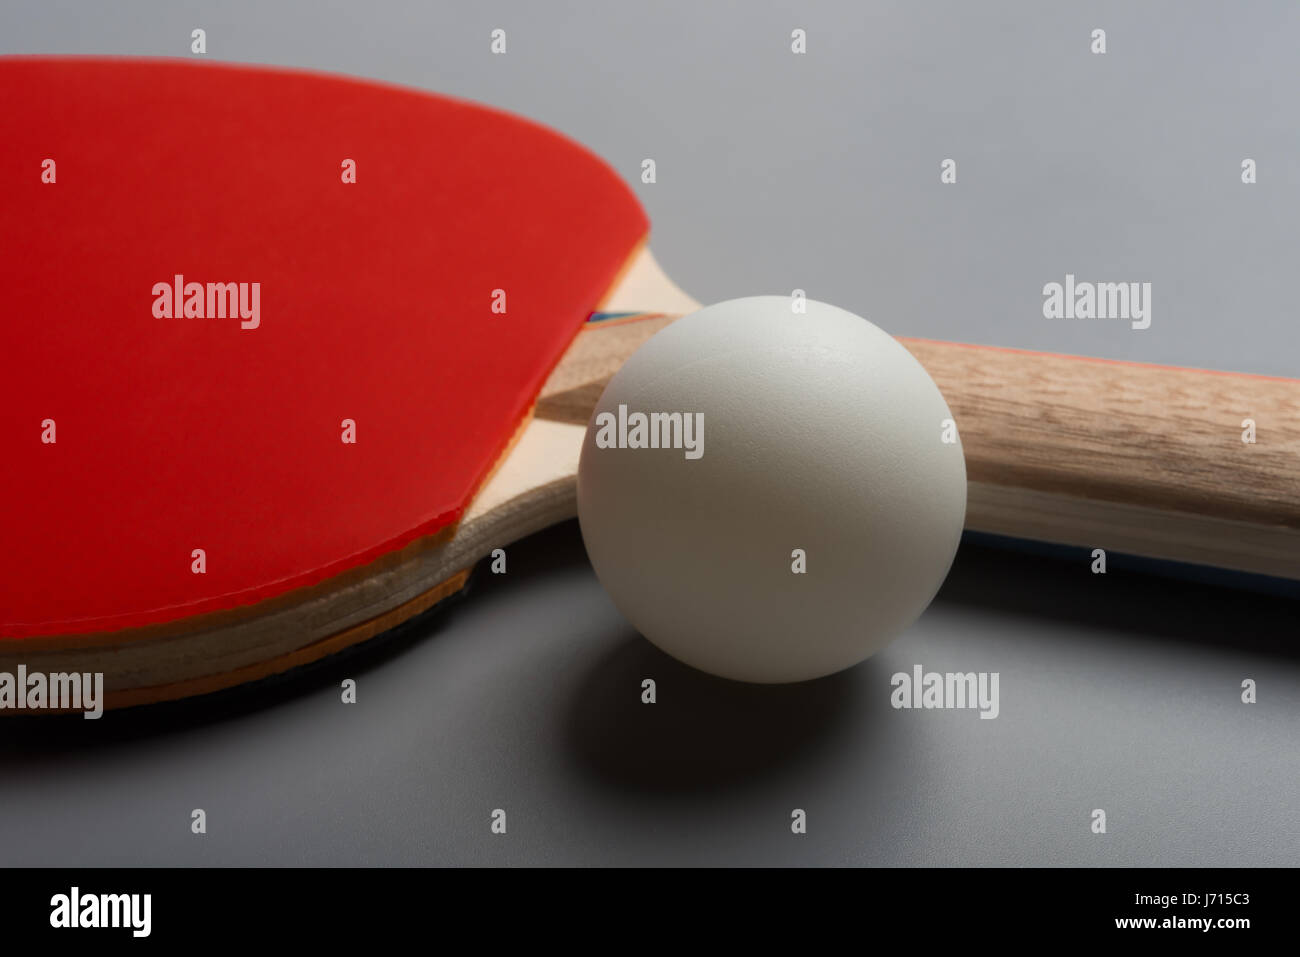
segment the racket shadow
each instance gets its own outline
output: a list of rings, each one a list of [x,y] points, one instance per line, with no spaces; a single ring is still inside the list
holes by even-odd
[[[935,603],[998,610],[1016,615],[1088,626],[1127,637],[1135,634],[1162,641],[1300,660],[1300,641],[1296,641],[1296,627],[1300,619],[1300,600],[1278,592],[1294,584],[1227,574],[1216,577],[1210,570],[1110,555],[1106,574],[1093,574],[1090,550],[1035,546],[1024,542],[1022,548],[965,539]]]
[[[106,711],[99,720],[86,720],[82,714],[4,715],[0,722],[0,757],[30,764],[55,762],[78,753],[100,753],[141,742],[161,740],[211,725],[253,717],[337,687],[343,678],[359,679],[399,658],[417,643],[434,639],[450,622],[464,598],[474,590],[473,579],[465,588],[396,627],[321,660],[245,684],[200,696]]]

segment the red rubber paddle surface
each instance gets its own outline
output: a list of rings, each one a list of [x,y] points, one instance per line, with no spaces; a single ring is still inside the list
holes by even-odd
[[[365,81],[305,73],[171,61],[0,58],[0,98],[4,103],[0,214],[0,637],[53,636],[132,628],[245,605],[321,581],[454,523],[520,426],[545,378],[648,230],[638,202],[617,175],[583,147],[528,121],[463,102]],[[180,274],[188,282],[206,283],[250,283],[260,283],[259,324],[239,318],[159,318],[154,288]],[[346,158],[356,161],[356,184],[341,181]],[[505,315],[492,312],[494,290],[505,290]],[[355,445],[343,442],[345,419],[355,421]],[[194,549],[206,554],[206,572],[194,573]],[[53,183],[42,182],[45,159],[55,160]]]

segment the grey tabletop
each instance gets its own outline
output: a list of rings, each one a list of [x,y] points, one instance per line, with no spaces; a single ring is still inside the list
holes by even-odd
[[[243,693],[84,720],[0,722],[0,864],[577,864],[1300,865],[1300,602],[1116,570],[1094,576],[1086,563],[965,544],[939,597],[915,625],[876,658],[830,679],[782,688],[738,685],[700,675],[659,653],[622,621],[588,566],[575,522],[513,546],[508,576],[479,575],[466,596],[335,662]],[[49,3],[0,1],[0,53],[89,53],[190,56],[191,30],[205,29],[209,59],[297,66],[372,77],[500,105],[563,130],[608,159],[635,186],[654,222],[652,246],[666,270],[700,301],[799,289],[863,315],[896,334],[1300,377],[1293,282],[1300,206],[1299,7],[1290,2],[734,4],[730,3]],[[1065,278],[1151,282],[1151,326],[1044,319],[1042,286]],[[891,675],[924,670],[1000,673],[1000,714],[892,708]],[[657,183],[639,182],[642,159],[656,159]],[[642,679],[657,681],[657,703],[641,703]],[[345,678],[357,680],[356,704],[339,700]],[[489,50],[495,28],[506,30],[507,53]],[[806,812],[807,833],[792,833],[792,810]],[[956,161],[956,183],[940,182],[943,161]],[[794,30],[806,31],[806,54],[791,52]],[[206,834],[190,829],[196,808],[206,811]],[[496,810],[506,811],[506,834],[490,828]]]

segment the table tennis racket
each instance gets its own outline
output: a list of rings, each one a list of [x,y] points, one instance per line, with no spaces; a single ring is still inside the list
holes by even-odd
[[[584,427],[606,380],[646,338],[697,304],[661,272],[645,245],[648,220],[619,175],[578,144],[527,120],[469,103],[362,80],[291,71],[161,60],[2,58],[0,88],[9,107],[0,165],[7,329],[2,364],[0,501],[5,511],[0,564],[0,671],[103,672],[109,708],[208,693],[287,671],[379,635],[458,591],[484,556],[575,512],[576,470]],[[1089,547],[1279,579],[1300,580],[1300,381],[902,339],[935,379],[953,409],[968,462],[968,530],[1021,540]],[[1257,422],[1257,442],[1242,443],[1242,419]]]

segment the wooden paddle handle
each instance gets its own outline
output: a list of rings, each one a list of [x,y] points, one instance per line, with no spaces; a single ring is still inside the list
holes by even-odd
[[[911,339],[901,340],[938,383],[958,424],[971,481],[1300,529],[1300,381]],[[1245,442],[1249,421],[1254,422],[1254,442]]]
[[[1015,537],[1102,548],[1300,579],[1300,380],[1206,371],[913,339],[900,339],[937,382],[952,411],[962,441],[970,487],[967,528]],[[606,382],[636,348],[673,318],[647,317],[621,323],[593,325],[581,333],[544,388],[537,405],[537,416],[585,424]]]

